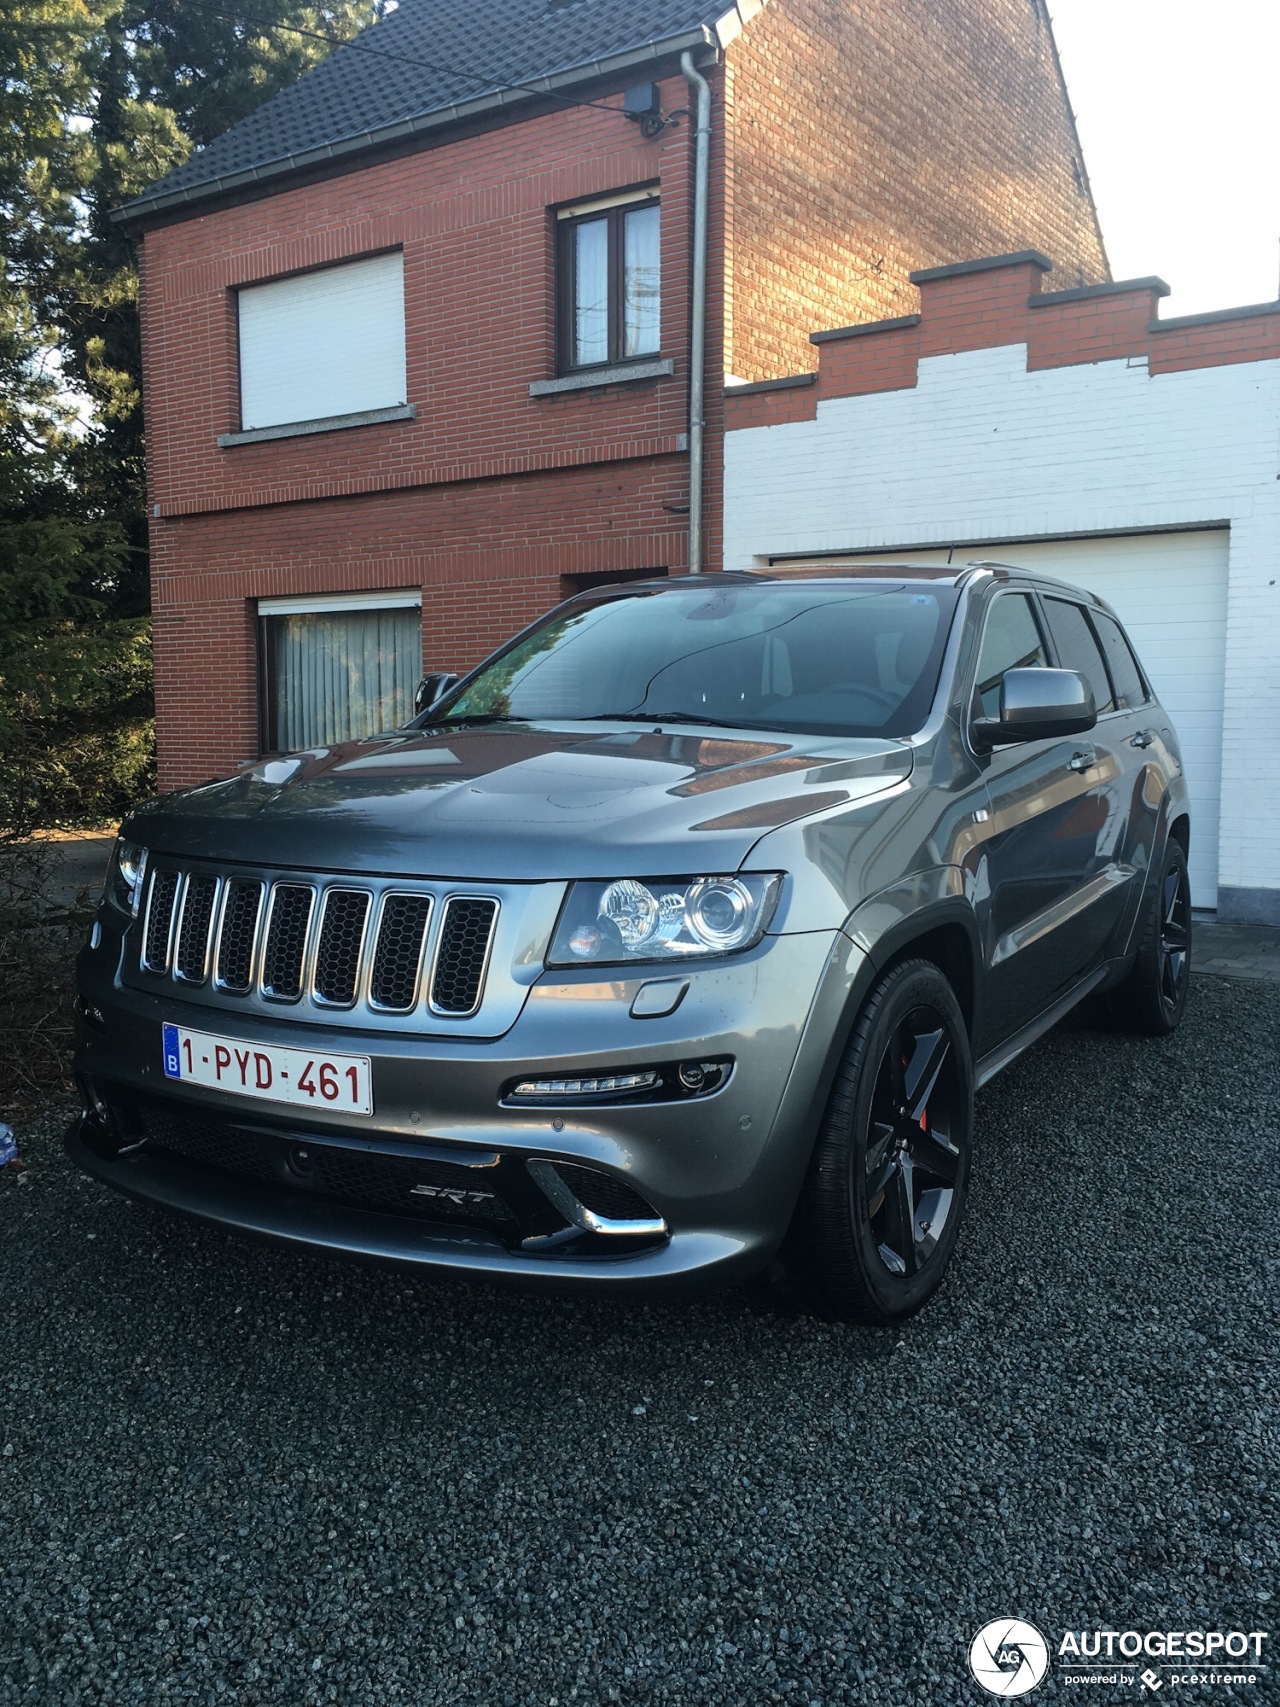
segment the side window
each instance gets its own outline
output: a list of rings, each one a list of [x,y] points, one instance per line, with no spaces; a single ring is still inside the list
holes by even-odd
[[[1030,599],[1023,594],[1007,593],[997,596],[987,615],[979,656],[977,681],[975,691],[975,714],[991,718],[999,717],[1001,680],[1010,668],[1047,666],[1048,660]]]
[[[1147,701],[1148,695],[1139,667],[1125,635],[1116,621],[1100,611],[1092,610],[1090,614],[1093,625],[1102,645],[1119,705],[1129,709],[1139,707]]]
[[[1112,687],[1102,655],[1086,614],[1081,606],[1063,599],[1046,596],[1044,603],[1048,624],[1061,667],[1074,670],[1082,674],[1091,687],[1098,716],[1116,709]]]

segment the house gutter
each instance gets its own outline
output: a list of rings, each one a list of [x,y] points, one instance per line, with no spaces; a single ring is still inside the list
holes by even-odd
[[[681,69],[696,98],[695,186],[694,201],[691,322],[689,346],[690,375],[689,394],[689,497],[688,574],[702,574],[703,494],[706,296],[709,216],[709,163],[711,128],[711,87],[695,66],[692,54],[686,50],[681,57]]]

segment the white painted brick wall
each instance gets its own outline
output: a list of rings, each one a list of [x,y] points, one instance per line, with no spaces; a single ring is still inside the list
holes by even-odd
[[[903,548],[1000,539],[1055,538],[1227,522],[1230,532],[1219,866],[1223,886],[1280,890],[1280,361],[1244,363],[1149,376],[1145,358],[1027,372],[1025,345],[1013,345],[923,359],[915,389],[819,402],[816,420],[730,431],[725,442],[725,568],[740,569],[778,555]]]

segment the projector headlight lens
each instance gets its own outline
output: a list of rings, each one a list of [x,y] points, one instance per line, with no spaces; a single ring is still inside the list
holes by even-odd
[[[119,837],[113,851],[106,881],[106,896],[122,911],[131,917],[136,917],[140,902],[147,861],[147,850],[141,845]]]
[[[547,959],[550,966],[672,961],[739,951],[754,945],[764,933],[775,906],[782,874],[752,874],[665,879],[623,879],[610,882],[578,882],[572,886]]]

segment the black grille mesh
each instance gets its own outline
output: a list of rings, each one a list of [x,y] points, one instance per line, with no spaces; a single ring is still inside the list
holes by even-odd
[[[303,957],[315,894],[309,886],[278,883],[273,887],[271,912],[264,955],[262,985],[264,993],[283,999],[296,999],[302,992]]]
[[[384,901],[370,985],[370,998],[377,1007],[396,1011],[408,1011],[415,1007],[424,940],[432,906],[430,897],[392,894]]]
[[[175,959],[177,975],[183,980],[194,983],[202,983],[206,977],[210,928],[218,887],[218,879],[207,874],[195,873],[188,876],[184,898]]]
[[[315,967],[315,991],[324,1002],[345,1006],[354,1002],[358,981],[361,951],[371,898],[366,892],[330,889],[326,894]]]
[[[446,903],[431,993],[432,1006],[441,1012],[463,1014],[471,1013],[478,1004],[490,940],[497,912],[495,900],[453,897]]]
[[[605,1218],[617,1220],[654,1219],[657,1215],[652,1206],[633,1188],[614,1177],[594,1169],[573,1164],[555,1163],[556,1170],[575,1197],[588,1209]]]
[[[232,879],[229,885],[217,951],[216,976],[220,985],[232,993],[248,993],[251,984],[252,954],[263,891],[263,883],[254,879]]]
[[[150,901],[147,916],[143,956],[144,965],[150,970],[162,972],[168,968],[168,953],[173,911],[179,884],[179,874],[171,869],[155,872],[152,882]]]

